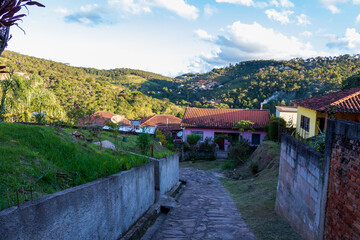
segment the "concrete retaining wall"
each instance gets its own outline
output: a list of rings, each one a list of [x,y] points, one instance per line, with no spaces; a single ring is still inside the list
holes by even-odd
[[[0,239],[105,239],[119,239],[155,202],[155,182],[159,182],[159,188],[161,192],[165,192],[171,189],[179,181],[179,172],[178,155],[174,155],[163,159],[157,160],[123,172],[79,186],[36,199],[32,203],[28,202],[23,204],[19,207],[11,207],[0,212]],[[157,177],[155,177],[155,169],[157,169]]]
[[[161,193],[159,194],[163,194],[167,192],[179,182],[179,156],[180,155],[176,154],[162,159],[152,159],[152,160],[155,164],[155,189]]]
[[[323,232],[323,218],[325,209],[322,206],[323,198],[326,198],[326,187],[324,183],[324,177],[328,175],[324,167],[323,156],[319,153],[292,137],[287,135],[283,135],[282,140],[279,175],[277,191],[276,206],[275,205],[276,212],[284,217],[296,231],[306,239],[321,239]]]

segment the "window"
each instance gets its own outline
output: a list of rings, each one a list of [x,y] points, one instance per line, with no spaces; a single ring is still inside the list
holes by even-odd
[[[310,120],[311,119],[302,115],[301,116],[301,120],[300,127],[306,131],[309,131]]]
[[[203,141],[203,132],[201,131],[192,131],[192,134],[199,135],[201,137],[200,140],[201,141]]]
[[[260,143],[260,134],[252,134],[252,145],[259,145]]]

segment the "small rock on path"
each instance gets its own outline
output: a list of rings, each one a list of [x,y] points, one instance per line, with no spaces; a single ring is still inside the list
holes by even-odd
[[[180,169],[180,178],[188,183],[186,187],[179,198],[176,206],[169,212],[164,221],[151,238],[154,240],[173,240],[177,239],[198,240],[251,240],[256,239],[254,235],[249,229],[243,220],[240,213],[237,209],[235,204],[215,175],[211,171],[207,172],[192,168]]]

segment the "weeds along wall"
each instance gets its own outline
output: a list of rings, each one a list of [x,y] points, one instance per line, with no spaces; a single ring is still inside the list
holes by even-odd
[[[358,123],[341,120],[329,122],[327,133],[329,136],[326,146],[329,146],[329,151],[331,154],[331,161],[328,186],[328,197],[326,210],[325,231],[325,239],[360,239],[360,124]]]
[[[326,201],[326,177],[328,173],[327,164],[322,155],[298,140],[288,135],[282,135],[279,175],[275,208],[277,213],[283,216],[298,233],[306,239],[322,239],[323,231],[323,218],[325,210],[323,202]]]
[[[156,191],[155,182],[160,182],[164,183],[163,189],[170,188],[178,182],[179,178],[178,169],[178,155],[158,160],[161,166],[159,169],[159,176],[162,176],[161,182],[155,175],[155,163],[153,162],[142,165],[123,172],[82,185],[36,199],[32,202],[27,202],[17,207],[11,207],[0,212],[0,239],[7,239],[119,239],[155,202]]]

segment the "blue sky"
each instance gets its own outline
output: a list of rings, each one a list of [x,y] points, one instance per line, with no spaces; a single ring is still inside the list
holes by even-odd
[[[188,72],[202,72],[241,61],[259,59],[288,59],[299,57],[333,56],[343,54],[356,54],[360,52],[360,0],[214,0],[210,1],[198,0],[76,0],[63,0],[59,1],[49,0],[37,0],[47,6],[44,8],[30,7],[29,14],[20,25],[26,32],[26,36],[20,29],[13,27],[11,31],[13,37],[10,41],[8,49],[20,53],[70,64],[74,66],[92,67],[100,69],[123,68],[134,68],[174,76]]]

